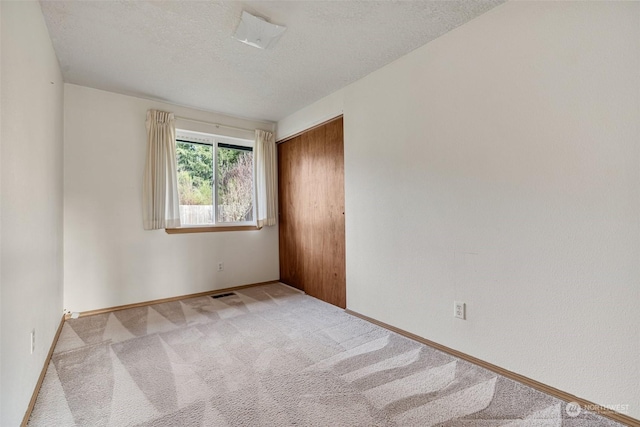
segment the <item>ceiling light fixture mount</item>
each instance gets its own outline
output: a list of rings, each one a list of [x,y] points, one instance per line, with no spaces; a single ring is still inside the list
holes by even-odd
[[[263,18],[251,14],[243,10],[240,22],[233,37],[241,42],[260,49],[266,49],[275,45],[275,44],[286,30],[287,27],[269,23]]]

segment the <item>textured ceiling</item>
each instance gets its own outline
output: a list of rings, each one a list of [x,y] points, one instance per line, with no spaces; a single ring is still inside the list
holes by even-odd
[[[420,1],[224,1],[41,1],[42,9],[66,82],[249,118],[275,121],[339,89],[500,4],[504,0]],[[266,18],[271,22],[289,27],[278,44],[269,50],[260,50],[241,43],[231,37],[237,26],[243,9]]]

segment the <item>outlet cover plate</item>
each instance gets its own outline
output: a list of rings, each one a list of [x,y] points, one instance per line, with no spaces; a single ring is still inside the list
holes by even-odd
[[[454,316],[455,318],[459,318],[465,320],[466,318],[466,304],[463,302],[458,301],[454,301]]]

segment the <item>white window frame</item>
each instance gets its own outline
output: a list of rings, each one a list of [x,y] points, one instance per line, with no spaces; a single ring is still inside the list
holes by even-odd
[[[213,186],[212,190],[213,196],[213,222],[205,224],[182,224],[183,228],[231,227],[246,226],[257,226],[255,195],[255,191],[252,191],[252,195],[253,221],[227,222],[218,222],[218,184],[219,180],[218,159],[218,143],[247,147],[254,148],[254,141],[246,139],[225,136],[182,129],[176,129],[176,147],[178,142],[190,142],[211,145],[213,150],[213,154],[212,158],[213,164]],[[252,168],[252,187],[255,187],[255,178],[253,174],[254,168]]]

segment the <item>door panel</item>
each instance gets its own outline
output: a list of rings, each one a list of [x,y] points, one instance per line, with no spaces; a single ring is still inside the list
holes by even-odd
[[[343,121],[341,117],[278,145],[280,237],[280,281],[304,290],[308,294],[343,308],[346,306],[345,265],[344,172]]]

